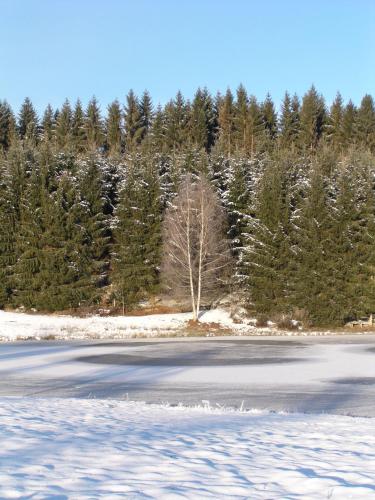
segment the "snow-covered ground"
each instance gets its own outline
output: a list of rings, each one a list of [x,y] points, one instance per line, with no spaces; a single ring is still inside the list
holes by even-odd
[[[27,339],[31,338],[40,339],[52,336],[57,339],[90,339],[111,338],[116,339],[138,337],[173,336],[181,336],[190,333],[186,328],[188,322],[192,317],[191,313],[160,314],[139,316],[109,316],[105,317],[93,316],[81,318],[64,315],[47,315],[0,311],[0,341]],[[330,331],[312,332],[304,332],[299,330],[289,331],[283,331],[271,326],[260,328],[255,327],[256,320],[250,318],[240,323],[233,321],[228,311],[221,309],[215,309],[201,312],[200,323],[209,323],[212,327],[207,335],[215,334],[214,324],[218,326],[226,333],[236,335],[329,335]],[[348,329],[347,333],[356,333],[355,331]]]
[[[0,340],[13,340],[32,337],[38,339],[54,335],[58,339],[109,338],[128,338],[138,336],[174,335],[184,329],[191,318],[191,313],[160,314],[140,316],[126,316],[104,317],[94,316],[83,318],[68,316],[32,314],[0,311]],[[233,333],[244,334],[258,330],[251,324],[235,324],[226,311],[222,310],[212,310],[201,313],[200,321],[204,323],[215,323],[226,329],[230,329]]]
[[[94,498],[169,499],[349,499],[375,498],[375,418],[357,418],[339,415],[271,413],[266,411],[239,412],[221,409],[215,402],[228,393],[251,407],[264,400],[258,395],[269,394],[271,399],[263,407],[292,408],[306,412],[328,407],[331,412],[359,415],[374,415],[374,343],[367,338],[343,339],[335,344],[330,338],[279,339],[263,337],[254,343],[243,335],[270,333],[270,329],[259,330],[250,324],[235,324],[226,312],[218,310],[204,313],[202,321],[219,324],[243,337],[237,341],[202,339],[197,342],[175,341],[126,342],[88,341],[2,343],[0,349],[0,498],[67,499]],[[0,312],[0,337],[4,340],[53,336],[58,339],[123,338],[135,336],[182,335],[190,315],[182,314],[129,317],[80,318]],[[189,390],[195,396],[198,387],[199,401],[209,398],[214,409],[156,406],[124,400],[124,394],[152,402],[157,390],[161,401],[172,401],[171,395],[186,403]],[[90,398],[94,393],[119,399],[68,399],[73,395]],[[48,396],[45,400],[28,397],[4,397],[12,394]],[[359,404],[360,412],[352,412]]]
[[[341,416],[227,412],[223,410],[172,408],[117,401],[55,399],[43,400],[0,398],[0,498],[68,498],[201,499],[205,498],[228,499],[358,499],[375,498],[375,419],[354,418]]]

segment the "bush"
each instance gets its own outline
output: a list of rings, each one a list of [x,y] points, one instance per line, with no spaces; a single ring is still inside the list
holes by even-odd
[[[268,325],[268,317],[264,314],[262,314],[258,316],[256,320],[256,326],[259,327],[267,327]]]
[[[275,322],[277,326],[279,329],[288,330],[297,330],[298,328],[298,323],[297,321],[292,319],[289,315],[282,315],[279,317],[275,318]]]
[[[306,328],[311,327],[311,322],[309,318],[309,314],[307,310],[306,309],[294,308],[292,316],[294,320],[295,320],[301,325]]]

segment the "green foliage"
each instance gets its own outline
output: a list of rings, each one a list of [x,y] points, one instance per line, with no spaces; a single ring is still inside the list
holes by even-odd
[[[43,116],[41,125],[42,131],[43,140],[46,142],[51,141],[54,135],[55,127],[55,118],[53,110],[50,104],[48,104]]]
[[[363,145],[371,150],[373,150],[375,146],[375,107],[373,99],[371,95],[365,95],[362,100],[358,111],[356,123],[357,123],[357,135],[359,143]]]
[[[56,123],[55,130],[55,134],[57,145],[59,149],[64,149],[71,145],[72,123],[72,111],[68,100],[66,100],[63,105],[60,112]]]
[[[286,148],[294,147],[298,141],[298,136],[300,128],[300,106],[298,96],[295,95],[292,100],[286,91],[281,107],[280,126],[280,141],[281,147]]]
[[[113,295],[125,308],[158,290],[161,243],[161,220],[184,175],[191,174],[193,179],[203,173],[216,189],[227,212],[231,247],[236,260],[234,285],[244,290],[256,313],[290,315],[296,307],[315,324],[341,324],[350,318],[375,311],[375,159],[375,106],[371,96],[365,95],[358,109],[351,101],[344,103],[339,93],[329,108],[314,86],[304,95],[301,106],[298,96],[286,93],[278,116],[270,95],[261,103],[240,84],[235,94],[229,90],[213,99],[207,89],[198,89],[190,103],[179,91],[175,98],[154,110],[148,91],[139,98],[132,91],[128,94],[125,107],[117,100],[110,104],[105,117],[101,116],[99,104],[94,97],[84,112],[79,100],[72,109],[67,100],[56,112],[48,105],[40,122],[30,99],[25,99],[16,121],[7,101],[0,102],[0,306],[22,306],[44,310],[57,310],[99,303]]]
[[[138,99],[134,94],[133,90],[130,90],[126,98],[125,117],[124,116],[125,124],[125,148],[127,153],[132,153],[141,142],[143,132],[142,125],[141,112]]]
[[[104,133],[102,119],[99,106],[95,96],[90,100],[90,101],[87,107],[85,118],[85,129],[87,140],[87,144],[90,151],[95,151],[103,145],[104,139]]]
[[[119,198],[119,202],[116,213],[117,219],[117,224],[114,234],[114,257],[112,278],[115,288],[115,297],[124,305],[129,306],[156,291],[158,284],[158,271],[160,260],[161,228],[160,230],[161,218],[160,188],[157,176],[146,160],[136,157],[129,160],[124,181]]]
[[[38,133],[38,119],[37,114],[29,98],[26,98],[23,103],[19,112],[18,125],[19,134],[22,139],[30,141],[31,143],[35,143],[37,139]]]
[[[300,112],[300,142],[302,147],[312,150],[316,148],[323,134],[324,128],[326,121],[326,112],[324,99],[317,91],[313,85],[308,92],[304,95]]]
[[[6,101],[0,101],[0,149],[6,150],[10,147],[12,140],[15,136],[15,119],[11,108]]]
[[[245,245],[242,254],[242,271],[245,276],[245,287],[248,292],[253,308],[259,313],[275,313],[284,311],[287,303],[288,293],[289,264],[291,258],[290,235],[289,193],[287,176],[285,171],[272,161],[269,161],[264,171],[257,190],[257,197],[254,216],[248,219],[248,223],[244,237]]]
[[[106,127],[107,147],[109,151],[110,155],[117,155],[121,153],[122,144],[123,140],[122,121],[122,116],[120,103],[116,100],[108,106],[108,112],[106,122]]]

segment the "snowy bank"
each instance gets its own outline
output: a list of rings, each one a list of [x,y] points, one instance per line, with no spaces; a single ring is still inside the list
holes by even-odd
[[[298,415],[215,411],[200,409],[170,408],[144,404],[114,401],[56,399],[43,400],[0,398],[0,498],[114,498],[201,499],[205,498],[236,499],[305,498],[311,499],[375,498],[375,420],[325,415]]]
[[[32,314],[0,311],[0,341],[32,339],[54,339],[61,340],[110,338],[115,339],[168,336],[188,336],[198,335],[203,336],[228,335],[259,335],[286,336],[307,335],[318,336],[336,334],[359,334],[372,333],[364,329],[359,331],[351,329],[344,331],[323,330],[319,331],[287,330],[278,329],[272,322],[266,327],[255,327],[256,320],[252,318],[245,319],[240,322],[233,320],[227,310],[219,308],[202,312],[200,316],[201,329],[195,330],[187,326],[192,317],[191,313],[158,314],[139,316],[92,316],[83,318],[64,315],[54,315]]]
[[[52,336],[57,339],[109,338],[127,338],[143,336],[174,335],[181,335],[186,334],[186,326],[191,317],[191,313],[160,314],[140,316],[113,316],[103,317],[95,316],[83,318],[68,316],[31,314],[0,311],[0,340],[12,340],[30,338],[39,339]],[[227,311],[219,309],[202,312],[200,319],[202,323],[216,324],[230,333],[239,334],[253,333],[256,329],[252,324],[235,324]]]

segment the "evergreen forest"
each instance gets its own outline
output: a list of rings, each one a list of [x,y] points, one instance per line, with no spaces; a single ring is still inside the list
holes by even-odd
[[[227,233],[234,262],[232,277],[227,284],[227,291],[239,290],[245,296],[248,309],[255,315],[300,314],[307,318],[311,325],[340,325],[351,319],[375,312],[375,102],[369,94],[358,104],[344,101],[339,93],[331,104],[312,86],[303,96],[286,94],[278,110],[269,94],[262,102],[240,85],[236,91],[213,95],[205,88],[198,89],[190,101],[179,93],[163,106],[155,106],[147,90],[139,97],[131,90],[122,104],[117,99],[103,111],[94,96],[86,106],[66,100],[58,110],[49,106],[39,116],[30,99],[25,99],[17,116],[4,99],[0,104],[0,306],[46,312],[118,304],[127,310],[161,292],[162,224],[165,211],[173,199],[185,175],[204,175],[218,193],[227,217]]]

